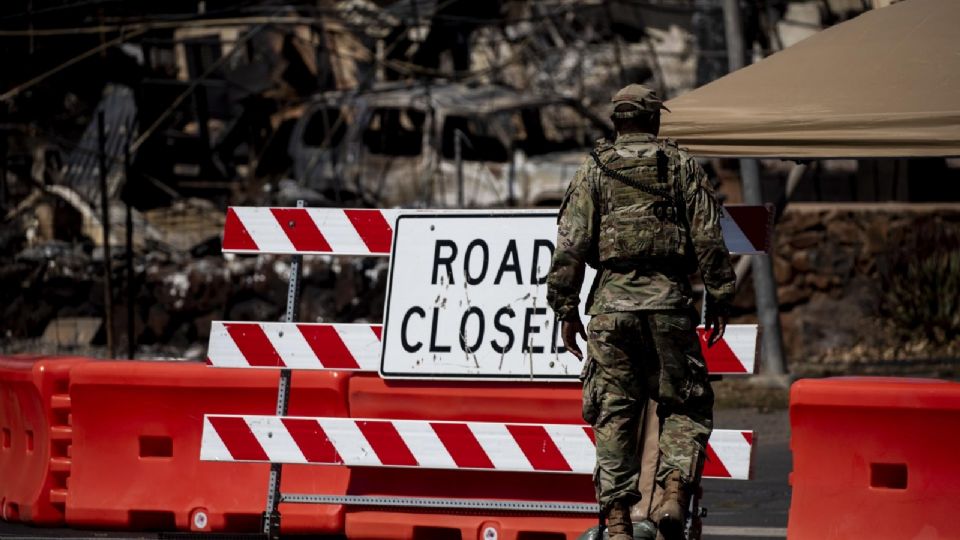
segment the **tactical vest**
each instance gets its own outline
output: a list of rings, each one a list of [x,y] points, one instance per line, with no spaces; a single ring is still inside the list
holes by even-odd
[[[689,254],[687,222],[683,207],[679,176],[679,159],[669,157],[662,146],[651,157],[624,157],[609,143],[598,147],[591,154],[598,169],[594,195],[600,215],[600,224],[597,245],[599,262],[605,266],[672,263],[686,261]]]

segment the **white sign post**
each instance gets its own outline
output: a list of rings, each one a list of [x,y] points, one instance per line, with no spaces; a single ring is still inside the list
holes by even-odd
[[[546,300],[546,281],[556,240],[556,212],[520,211],[490,214],[457,212],[401,214],[396,221],[382,346],[381,375],[386,378],[421,378],[573,380],[579,377],[581,362],[564,350],[556,319]],[[594,273],[588,269],[584,287],[589,288]]]

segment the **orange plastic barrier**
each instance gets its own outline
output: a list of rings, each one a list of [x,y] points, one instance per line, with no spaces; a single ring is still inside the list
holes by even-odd
[[[957,449],[960,445],[960,384],[945,381],[887,378],[837,378],[821,380],[802,380],[792,386],[790,400],[791,440],[794,464],[791,476],[792,493],[787,536],[792,539],[911,538],[957,538],[956,512],[960,505],[960,467],[957,460]]]
[[[581,388],[579,384],[523,383],[489,383],[446,381],[387,381],[374,374],[357,374],[349,380],[349,406],[352,418],[374,418],[582,424],[581,409]],[[596,503],[592,481],[588,475],[375,468],[358,467],[352,470],[349,492],[354,495],[524,500],[530,501]],[[346,529],[348,538],[445,538],[457,531],[466,539],[482,539],[485,530],[492,525],[501,539],[530,538],[575,538],[597,521],[595,516],[547,514],[535,517],[475,511],[469,516],[454,516],[422,510],[412,512],[408,509],[373,511],[347,508]]]
[[[352,418],[374,418],[484,421],[497,422],[564,423],[582,424],[581,407],[581,386],[577,383],[460,382],[455,380],[423,381],[384,380],[375,373],[358,373],[351,378],[349,386],[349,406]]]
[[[191,363],[123,361],[90,363],[74,369],[71,386],[74,428],[73,468],[66,507],[66,523],[72,526],[140,530],[174,530],[256,532],[265,506],[269,464],[199,462],[203,414],[208,413],[233,414],[274,414],[279,372],[273,370],[215,369]],[[292,415],[319,416],[345,416],[347,412],[346,392],[349,375],[341,372],[294,372],[288,412]],[[297,493],[345,494],[350,474],[345,467],[284,466],[281,491]],[[281,506],[283,533],[343,533],[344,516],[341,506],[285,505]]]
[[[487,540],[494,538],[501,540],[574,540],[589,528],[597,525],[597,518],[556,518],[548,516],[511,516],[485,517],[473,515],[461,515],[413,513],[394,513],[379,511],[348,512],[346,526],[346,536],[351,539],[405,540],[410,539],[439,539],[456,538],[464,540]]]
[[[0,513],[5,521],[19,521],[42,525],[63,524],[67,481],[71,468],[70,448],[71,438],[70,398],[67,394],[71,369],[85,360],[77,358],[3,357],[0,361]]]

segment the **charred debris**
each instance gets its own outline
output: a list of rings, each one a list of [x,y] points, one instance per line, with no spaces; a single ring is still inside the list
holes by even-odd
[[[645,81],[669,97],[722,74],[709,67],[725,47],[714,42],[722,21],[719,4],[694,0],[489,1],[452,0],[233,2],[222,0],[173,0],[147,5],[106,0],[12,0],[0,6],[0,220],[0,340],[0,349],[15,350],[24,338],[62,347],[103,343],[110,333],[134,355],[180,351],[203,341],[211,319],[278,318],[284,262],[265,257],[243,261],[222,258],[218,239],[227,205],[287,205],[377,207],[453,207],[556,206],[585,149],[610,132],[606,108],[610,93],[625,82]],[[302,320],[377,320],[382,309],[383,269],[375,260],[335,261],[320,258],[308,265]],[[788,1],[749,3],[751,39],[761,51],[777,48],[776,20],[786,12]],[[116,312],[109,332],[89,330],[106,312]]]

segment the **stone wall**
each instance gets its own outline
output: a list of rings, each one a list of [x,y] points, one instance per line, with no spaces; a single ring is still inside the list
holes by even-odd
[[[948,307],[942,302],[957,302],[955,288],[960,272],[960,204],[802,204],[790,204],[776,227],[773,256],[786,352],[790,370],[798,375],[861,372],[871,372],[873,366],[883,373],[883,365],[907,369],[910,364],[936,364],[960,358],[960,326],[935,329],[926,324],[925,304],[931,312]],[[922,305],[916,316],[897,318],[895,314],[903,302]],[[752,304],[752,291],[748,285],[737,300],[742,309]],[[921,275],[908,278],[902,274],[904,265]],[[927,266],[920,266],[920,260],[938,259]],[[953,253],[952,267],[945,260]]]

